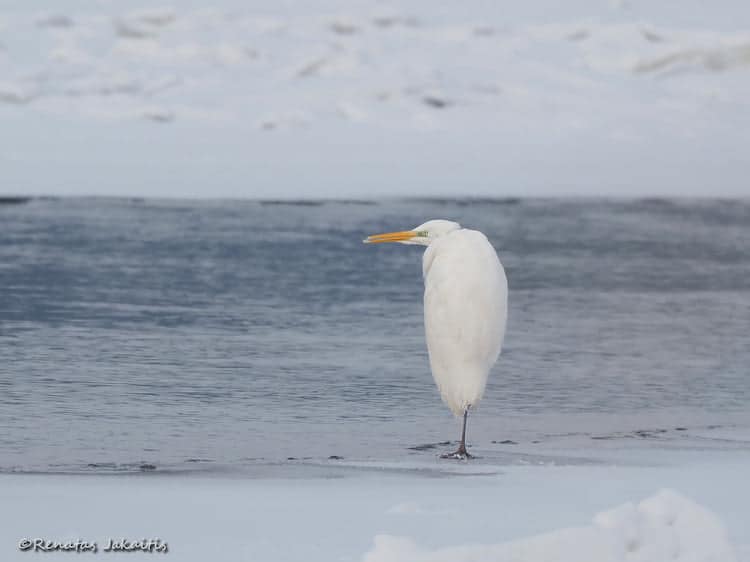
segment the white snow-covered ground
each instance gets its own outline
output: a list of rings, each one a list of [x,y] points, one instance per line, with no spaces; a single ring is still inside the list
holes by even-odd
[[[750,461],[748,451],[672,452],[668,461],[651,462],[649,450],[631,453],[639,462],[559,466],[503,466],[491,471],[487,465],[459,464],[452,474],[431,471],[443,461],[424,462],[423,466],[392,466],[348,467],[338,460],[321,463],[331,468],[328,477],[252,478],[241,475],[175,475],[155,473],[124,475],[0,474],[0,557],[4,560],[29,560],[30,553],[17,550],[21,539],[78,540],[98,543],[100,556],[144,556],[138,553],[116,554],[100,552],[111,537],[135,540],[157,538],[168,543],[170,560],[423,562],[665,562],[669,560],[700,562],[750,561],[750,493],[747,483]],[[57,559],[61,554],[46,554]]]
[[[507,561],[562,560],[599,562],[633,560],[735,560],[735,555],[720,520],[711,512],[671,490],[663,490],[637,504],[630,502],[611,510],[597,514],[589,526],[568,528],[525,539],[490,545],[475,545],[451,547],[431,551],[420,548],[412,539],[382,535],[375,537],[375,547],[365,558],[365,562],[461,562],[503,560]]]
[[[443,194],[748,194],[746,178],[750,168],[743,149],[750,142],[750,53],[750,6],[741,0],[669,2],[590,0],[512,4],[473,1],[458,3],[329,0],[307,3],[222,0],[209,6],[196,2],[172,3],[79,1],[75,2],[31,2],[0,6],[0,176],[3,192],[203,196],[345,196]]]

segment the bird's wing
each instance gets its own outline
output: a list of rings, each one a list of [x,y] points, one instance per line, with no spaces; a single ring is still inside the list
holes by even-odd
[[[500,353],[505,330],[507,311],[507,280],[494,248],[481,232],[461,229],[432,244],[425,253],[423,265],[425,278],[424,308],[426,337],[432,372],[444,398],[456,413],[479,400],[484,389],[488,372]]]

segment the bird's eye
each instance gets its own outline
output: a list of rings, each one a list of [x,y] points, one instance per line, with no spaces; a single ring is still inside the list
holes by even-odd
[[[416,236],[421,237],[428,237],[428,231],[424,230],[422,231],[418,231],[416,232]]]

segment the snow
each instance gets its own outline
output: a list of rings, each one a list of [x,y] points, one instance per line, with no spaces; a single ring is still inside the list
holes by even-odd
[[[447,462],[426,455],[420,464],[365,464],[318,459],[283,472],[279,464],[268,464],[264,472],[246,473],[229,471],[180,473],[157,470],[127,475],[0,474],[0,556],[4,560],[27,560],[29,555],[15,548],[22,538],[96,541],[101,549],[109,538],[158,539],[167,542],[170,556],[181,561],[222,560],[392,562],[607,562],[611,561],[644,562],[746,562],[750,560],[750,492],[745,484],[750,460],[747,450],[671,452],[654,465],[651,449],[630,450],[628,464],[613,462],[562,466],[517,464],[498,466],[491,473],[486,465]]]
[[[715,514],[671,490],[663,490],[636,505],[629,503],[595,516],[591,526],[561,529],[542,535],[494,545],[471,545],[445,548],[432,551],[420,548],[412,539],[387,535],[375,536],[375,547],[364,557],[364,562],[564,562],[663,562],[669,560],[677,562],[732,562],[735,557],[725,529]]]
[[[644,193],[701,194],[721,176],[720,193],[746,194],[747,161],[736,151],[749,140],[745,102],[750,92],[750,34],[741,25],[748,4],[736,1],[668,7],[652,3],[582,0],[572,3],[539,2],[534,7],[493,5],[479,2],[437,8],[423,1],[403,5],[365,0],[353,4],[329,0],[313,8],[261,2],[239,3],[224,0],[209,9],[185,2],[179,8],[133,2],[52,4],[0,9],[0,114],[5,124],[0,139],[21,155],[7,163],[7,183],[37,193],[118,193],[124,195],[205,195],[220,196],[309,195],[310,183],[317,195],[409,194],[470,192],[475,194]],[[35,166],[40,128],[46,133],[50,166]],[[185,153],[207,154],[204,159],[185,159]]]

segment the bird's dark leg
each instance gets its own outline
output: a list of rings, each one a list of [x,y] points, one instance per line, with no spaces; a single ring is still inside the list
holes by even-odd
[[[456,459],[462,460],[472,458],[472,455],[469,454],[466,449],[466,432],[468,413],[469,408],[467,407],[464,412],[463,419],[463,425],[462,429],[461,438],[458,449],[454,452],[441,455],[441,458],[445,458]]]

